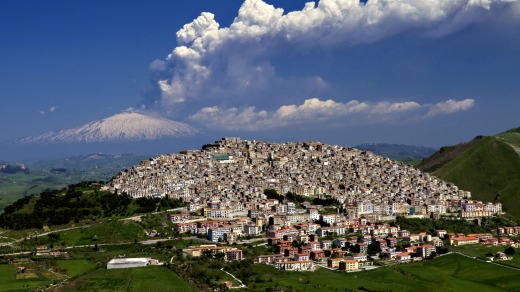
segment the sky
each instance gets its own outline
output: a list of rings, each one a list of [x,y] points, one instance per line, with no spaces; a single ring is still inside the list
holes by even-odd
[[[383,142],[438,147],[467,141],[477,135],[492,135],[520,125],[520,3],[512,0],[399,0],[357,1],[353,0],[289,1],[253,0],[141,1],[0,1],[0,141],[6,143],[28,136],[75,127],[125,111],[151,113],[196,126],[211,142],[227,135],[250,139],[280,141],[319,140],[326,143],[352,146],[363,143]],[[0,149],[0,159],[24,157],[15,151],[28,151],[12,146],[9,151]]]

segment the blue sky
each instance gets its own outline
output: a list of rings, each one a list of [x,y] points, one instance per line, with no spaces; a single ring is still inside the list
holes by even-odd
[[[329,0],[305,5],[306,1],[230,1],[201,0],[193,1],[0,1],[0,129],[3,141],[75,127],[132,108],[137,111],[151,112],[198,127],[213,140],[223,136],[240,136],[246,138],[281,141],[288,140],[319,140],[333,144],[354,145],[366,142],[384,142],[436,146],[458,143],[480,134],[491,135],[520,125],[520,5],[514,1],[458,0],[442,5],[440,1],[411,0],[368,2]]]

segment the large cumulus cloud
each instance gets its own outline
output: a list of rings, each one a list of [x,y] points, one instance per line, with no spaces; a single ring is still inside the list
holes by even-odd
[[[172,115],[197,121],[203,121],[216,114],[248,121],[241,124],[253,129],[258,125],[271,123],[272,119],[265,120],[266,113],[274,113],[277,121],[286,124],[299,123],[306,119],[318,119],[322,116],[342,116],[347,112],[391,114],[425,107],[414,101],[403,103],[387,101],[377,103],[326,101],[308,98],[324,93],[329,83],[310,71],[297,77],[278,76],[276,68],[270,61],[272,57],[291,53],[296,54],[375,42],[403,32],[412,30],[429,37],[439,37],[456,31],[470,23],[477,21],[493,11],[507,6],[511,0],[370,0],[365,3],[355,0],[322,0],[317,3],[309,2],[301,10],[287,13],[260,0],[245,0],[236,17],[229,27],[221,27],[212,13],[205,12],[179,30],[176,35],[178,45],[164,60],[156,60],[149,66],[152,73],[152,86],[157,95],[143,104],[151,110],[160,110]],[[424,115],[428,117],[465,110],[473,106],[473,100],[458,101],[448,100],[429,107]],[[288,93],[298,105],[289,105],[270,98],[275,91]],[[257,106],[266,106],[270,109],[256,111]],[[359,111],[365,104],[369,110]],[[241,128],[238,122],[236,129]]]

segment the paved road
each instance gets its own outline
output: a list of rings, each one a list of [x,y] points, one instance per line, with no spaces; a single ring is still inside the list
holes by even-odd
[[[231,287],[231,289],[246,288],[247,288],[246,285],[244,285],[242,281],[234,276],[234,275],[226,271],[222,268],[221,267],[221,271],[225,272],[226,273],[232,277],[233,278],[240,283],[240,286],[236,287]]]

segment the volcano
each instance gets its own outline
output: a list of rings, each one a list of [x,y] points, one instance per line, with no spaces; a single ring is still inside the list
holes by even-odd
[[[52,143],[57,142],[86,143],[126,141],[152,140],[169,137],[185,137],[198,135],[199,131],[195,128],[186,124],[165,118],[137,112],[123,112],[100,120],[91,122],[76,128],[67,129],[56,132],[51,131],[40,135],[27,137],[20,139],[19,142],[24,143]]]

